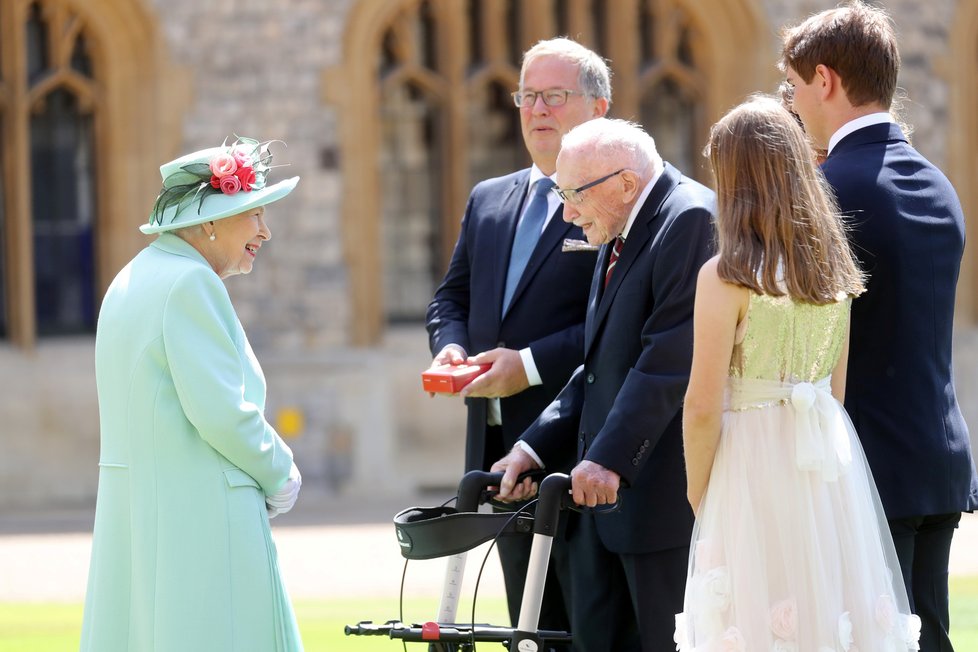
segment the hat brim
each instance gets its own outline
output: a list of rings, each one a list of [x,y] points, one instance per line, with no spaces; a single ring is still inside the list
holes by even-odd
[[[163,224],[144,224],[139,227],[143,234],[155,234],[226,218],[276,201],[288,195],[296,186],[300,178],[296,176],[258,190],[237,193],[233,195],[217,194],[209,194],[201,205],[197,199],[168,209],[163,215]],[[200,206],[200,213],[196,210]]]

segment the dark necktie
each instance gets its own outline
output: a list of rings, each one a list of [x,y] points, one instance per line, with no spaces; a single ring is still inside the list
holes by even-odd
[[[612,273],[618,261],[624,241],[624,239],[620,235],[616,237],[613,245],[604,281],[605,288],[606,287],[612,275]]]
[[[551,179],[544,177],[537,181],[529,205],[517,227],[511,252],[502,306],[504,315],[507,310],[513,295],[533,251],[540,237],[548,212],[547,194],[555,185]]]

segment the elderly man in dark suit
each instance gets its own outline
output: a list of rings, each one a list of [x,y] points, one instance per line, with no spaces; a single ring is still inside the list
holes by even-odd
[[[853,302],[845,405],[863,444],[889,521],[913,609],[922,619],[921,651],[952,650],[948,635],[948,569],[951,538],[963,512],[978,508],[978,484],[967,430],[956,399],[952,377],[952,326],[956,284],[964,245],[964,220],[957,194],[945,176],[911,146],[890,112],[900,61],[893,25],[882,11],[857,1],[818,14],[785,32],[781,64],[792,92],[791,109],[800,117],[816,147],[829,150],[822,168],[850,225],[854,249],[869,277],[866,293]]]
[[[580,228],[561,220],[560,200],[551,192],[561,137],[575,125],[606,114],[611,100],[610,73],[606,62],[595,53],[567,38],[539,42],[524,55],[520,87],[512,96],[519,110],[524,141],[534,163],[530,168],[479,183],[471,193],[449,268],[428,309],[427,326],[435,365],[466,362],[492,364],[491,369],[462,390],[468,409],[465,470],[486,469],[510,448],[522,432],[551,401],[583,359],[583,330],[588,288],[596,258],[595,248],[584,247]],[[516,624],[529,555],[529,538],[508,537],[498,541],[511,617]],[[540,621],[541,629],[568,630],[564,596],[569,594],[565,555],[559,541],[554,550],[554,571],[548,579]]]
[[[576,649],[587,652],[673,651],[674,614],[681,612],[693,515],[686,500],[680,412],[691,366],[693,301],[698,270],[712,254],[714,193],[661,160],[651,137],[635,124],[601,118],[576,127],[563,140],[557,166],[565,219],[582,228],[589,242],[603,245],[591,284],[585,330],[584,361],[563,390],[494,469],[506,471],[500,495],[521,499],[531,490],[529,483],[515,484],[519,472],[542,466],[549,470],[577,462],[571,474],[574,502],[589,506],[612,504],[621,493],[621,508],[611,513],[583,513],[570,539],[573,592],[571,621]]]

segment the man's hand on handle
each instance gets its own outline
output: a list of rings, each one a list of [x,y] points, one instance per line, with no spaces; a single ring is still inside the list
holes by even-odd
[[[571,471],[572,491],[574,502],[579,505],[585,505],[589,507],[606,504],[611,505],[617,502],[620,483],[620,475],[592,461],[583,460]]]
[[[517,502],[531,498],[536,494],[538,487],[530,478],[526,478],[517,485],[516,481],[519,475],[527,471],[541,468],[532,457],[517,445],[504,457],[493,464],[490,470],[491,472],[505,472],[496,499],[505,502]]]

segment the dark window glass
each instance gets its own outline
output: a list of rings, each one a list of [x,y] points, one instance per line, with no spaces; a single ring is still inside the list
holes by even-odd
[[[88,51],[87,44],[83,34],[79,34],[74,45],[70,62],[71,68],[88,78],[93,76],[93,65]]]
[[[26,27],[27,43],[27,68],[29,83],[34,84],[48,71],[48,30],[43,18],[40,5],[36,3],[31,6]]]
[[[419,11],[419,16],[418,25],[419,31],[417,35],[418,45],[421,51],[423,66],[430,70],[438,70],[438,47],[436,33],[436,24],[430,3],[426,1],[421,4]]]
[[[528,158],[523,142],[518,109],[514,106],[508,89],[497,81],[480,86],[470,98],[467,115],[469,171],[470,185],[486,179],[507,174],[529,165]]]
[[[641,122],[655,140],[657,148],[662,157],[690,177],[701,178],[704,161],[696,146],[696,126],[701,108],[699,103],[689,96],[672,79],[667,79],[649,90],[644,96],[641,105]]]
[[[383,257],[385,304],[388,322],[421,322],[442,272],[438,256],[441,240],[441,181],[443,173],[442,111],[416,86],[409,83],[387,88],[382,98],[382,145],[380,159],[380,176],[382,183],[382,250],[376,254]]]
[[[568,0],[556,0],[554,9],[556,17],[557,34],[577,39],[577,35],[570,34],[570,20],[569,15]]]
[[[502,36],[507,39],[507,54],[511,63],[517,66],[521,65],[523,48],[522,41],[523,30],[517,5],[519,3],[511,1],[507,3],[505,16],[506,26],[506,34]]]
[[[468,69],[473,70],[483,63],[486,57],[482,26],[482,4],[481,0],[470,0],[467,5],[467,21],[469,37],[468,42],[469,52]]]
[[[94,332],[96,312],[94,260],[95,255],[94,236],[96,204],[92,116],[80,113],[75,96],[64,90],[56,90],[47,96],[40,111],[31,117],[30,131],[35,286],[38,336]]]

